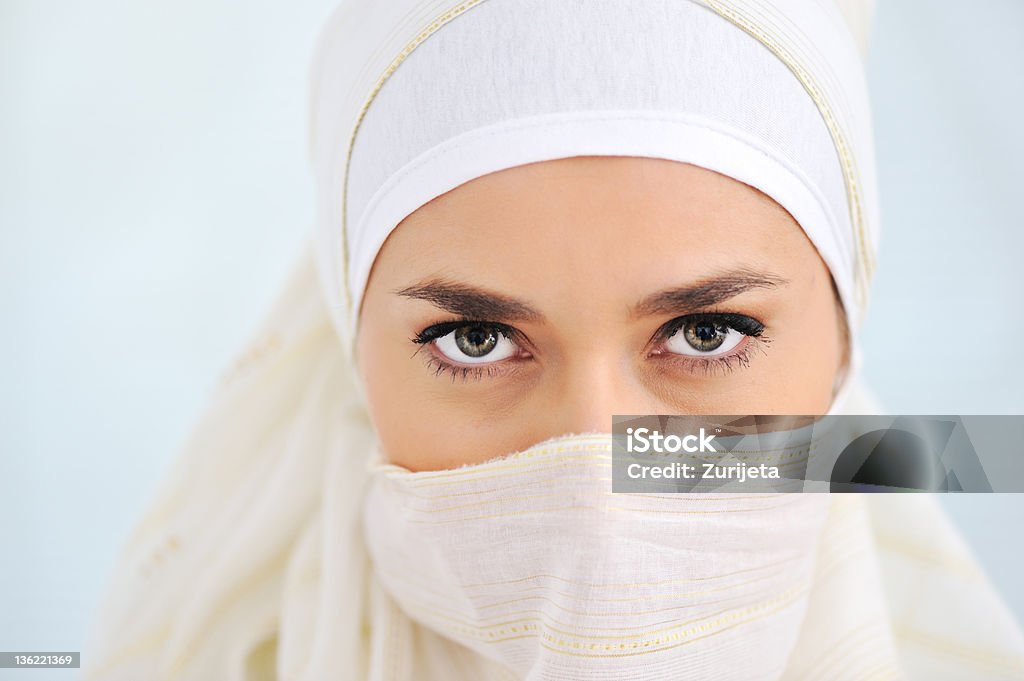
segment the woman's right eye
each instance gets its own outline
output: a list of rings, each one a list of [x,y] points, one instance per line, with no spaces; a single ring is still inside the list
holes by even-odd
[[[493,324],[475,322],[458,326],[446,334],[437,336],[432,340],[439,353],[449,360],[463,364],[484,364],[497,362],[516,355],[518,347],[509,337],[503,327]]]

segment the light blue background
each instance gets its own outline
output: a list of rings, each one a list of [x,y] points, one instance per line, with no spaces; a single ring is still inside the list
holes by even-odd
[[[282,283],[312,220],[312,193],[305,165],[306,69],[316,30],[334,1],[229,3],[223,0],[99,0],[89,4],[62,0],[4,0],[0,7],[0,556],[0,650],[80,650],[118,549],[142,511],[223,369],[246,339]],[[884,220],[880,266],[864,337],[868,378],[890,411],[905,413],[1024,413],[1024,370],[1017,351],[1024,334],[1024,216],[1018,162],[1024,155],[1024,137],[1018,121],[1024,108],[1024,4],[1016,0],[881,0],[869,70],[873,89]],[[1018,575],[1024,501],[1018,495],[942,497],[1013,609],[1024,614],[1024,584]],[[0,672],[0,678],[71,679],[69,671]]]

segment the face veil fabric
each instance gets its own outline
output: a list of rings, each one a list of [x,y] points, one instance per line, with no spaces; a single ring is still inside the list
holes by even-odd
[[[344,2],[324,29],[312,75],[311,158],[318,191],[319,225],[280,297],[224,377],[159,492],[123,548],[83,657],[83,679],[479,680],[520,678],[478,651],[411,616],[370,560],[363,528],[364,500],[378,445],[351,358],[362,291],[380,243],[404,216],[433,197],[482,174],[523,163],[578,154],[647,155],[702,165],[758,187],[792,213],[829,266],[854,333],[853,358],[832,413],[878,413],[860,377],[859,329],[878,244],[878,217],[868,101],[861,58],[870,11],[865,3],[818,0],[598,1],[560,3],[504,0]],[[813,553],[815,561],[805,607],[786,632],[760,632],[750,644],[786,646],[778,679],[1024,679],[1024,638],[961,539],[929,495],[833,495]],[[697,665],[687,678],[706,678],[710,671]]]

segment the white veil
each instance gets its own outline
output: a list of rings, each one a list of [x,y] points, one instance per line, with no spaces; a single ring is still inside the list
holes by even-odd
[[[330,650],[327,669],[342,669],[342,660],[356,660],[361,613],[359,584],[365,564],[356,536],[346,541],[359,501],[361,453],[368,452],[373,433],[322,300],[311,248],[306,250],[264,323],[224,377],[151,506],[130,537],[111,579],[102,617],[83,656],[83,678],[118,679],[259,679],[258,670],[281,664],[284,678],[331,678],[325,671],[300,676],[298,672],[311,662],[311,649]]]

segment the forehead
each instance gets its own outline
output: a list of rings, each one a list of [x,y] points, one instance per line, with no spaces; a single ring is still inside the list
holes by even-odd
[[[587,287],[590,294],[636,296],[671,279],[680,282],[738,266],[770,269],[796,278],[817,261],[817,252],[789,213],[764,194],[736,180],[699,167],[661,159],[630,157],[576,157],[515,167],[472,180],[420,207],[393,230],[379,253],[372,277],[397,286],[425,276],[440,276],[482,284],[481,276],[495,289],[537,294],[559,288]]]

